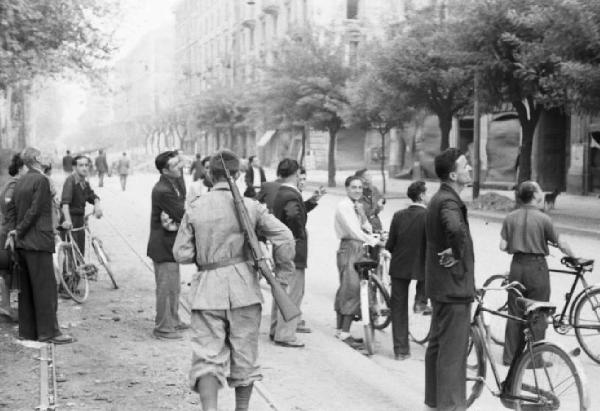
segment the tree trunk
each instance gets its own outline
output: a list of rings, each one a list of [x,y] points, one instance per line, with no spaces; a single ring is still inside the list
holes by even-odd
[[[339,131],[339,126],[333,126],[328,129],[329,133],[329,138],[328,161],[328,187],[336,187],[336,183],[335,179],[336,173],[335,157],[336,143],[337,132]]]
[[[534,102],[532,98],[528,98],[529,111],[527,110],[527,106],[523,101],[513,102],[513,105],[517,111],[522,129],[522,139],[518,165],[517,183],[519,184],[524,181],[530,180],[532,176],[532,152],[533,140],[538,121],[541,113],[541,107]]]
[[[381,144],[382,148],[381,153],[381,169],[383,194],[386,194],[386,187],[385,166],[385,156],[386,152],[385,147],[385,140],[386,130],[379,130],[381,137]]]
[[[302,127],[301,142],[301,148],[300,165],[304,165],[304,161],[306,152],[306,127],[304,126]]]
[[[438,113],[439,126],[441,133],[440,152],[442,152],[448,148],[449,148],[449,137],[450,131],[452,127],[452,114],[448,112],[443,113]]]

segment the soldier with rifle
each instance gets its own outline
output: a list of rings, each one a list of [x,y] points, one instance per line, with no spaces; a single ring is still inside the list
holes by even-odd
[[[247,410],[254,382],[262,378],[257,362],[262,296],[259,284],[259,272],[268,281],[284,317],[288,321],[301,313],[294,306],[282,286],[294,271],[295,242],[290,230],[256,201],[242,197],[234,181],[240,174],[240,160],[234,153],[228,150],[224,150],[211,157],[209,172],[214,183],[213,190],[193,200],[181,223],[173,249],[174,258],[180,263],[195,263],[199,270],[193,277],[191,291],[191,326],[194,333],[192,340],[193,354],[190,376],[192,388],[199,393],[203,411],[217,411],[217,390],[227,383],[235,389],[236,411]],[[257,233],[267,238],[272,244],[277,279],[273,274],[267,260],[261,255],[258,245]]]

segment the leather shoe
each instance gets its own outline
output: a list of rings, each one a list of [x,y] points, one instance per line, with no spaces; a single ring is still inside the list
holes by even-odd
[[[279,346],[293,348],[301,348],[305,346],[305,344],[297,340],[292,340],[294,341],[274,341],[274,344]]]
[[[67,344],[72,343],[76,341],[73,337],[69,335],[62,334],[48,339],[42,340],[39,341],[41,342],[52,343],[56,345]]]
[[[364,348],[363,344],[355,339],[351,336],[348,337],[342,340],[345,343],[351,347],[351,348],[359,350]]]
[[[526,369],[532,369],[549,368],[553,366],[553,363],[548,361],[544,361],[539,360],[532,362],[530,362],[526,367]]]
[[[312,333],[312,330],[309,328],[305,326],[299,326],[296,328],[296,332],[299,333]]]
[[[163,332],[155,330],[153,330],[153,334],[155,338],[163,340],[179,340],[183,339],[183,337],[180,333],[176,332]]]
[[[180,322],[179,324],[175,326],[175,329],[180,331],[182,330],[186,330],[190,328],[190,324],[184,322]]]
[[[400,361],[402,361],[410,358],[411,356],[410,352],[405,354],[395,354],[395,360]]]

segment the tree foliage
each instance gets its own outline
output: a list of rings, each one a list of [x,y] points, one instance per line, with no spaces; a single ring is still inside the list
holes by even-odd
[[[511,102],[518,114],[523,133],[518,181],[523,181],[531,178],[531,157],[533,136],[540,116],[544,109],[558,108],[597,111],[598,107],[595,97],[588,99],[587,87],[594,78],[590,73],[597,65],[600,50],[598,16],[595,11],[598,7],[589,5],[582,0],[472,0],[466,9],[460,43],[465,50],[477,54],[483,89],[481,96],[490,106],[498,105],[504,102]]]
[[[343,124],[342,113],[348,101],[345,87],[352,71],[345,62],[345,52],[343,43],[338,41],[332,34],[324,31],[318,32],[309,28],[294,33],[280,44],[273,62],[264,68],[264,78],[259,91],[259,104],[269,123],[284,127],[306,125],[329,132],[328,175],[329,186],[335,186],[335,149],[336,137]]]
[[[113,49],[112,36],[109,30],[117,5],[115,1],[95,0],[0,0],[0,85],[0,89],[23,80],[29,80],[39,75],[56,75],[70,69],[92,75],[98,67],[98,63],[107,59]]]
[[[449,134],[452,124],[452,118],[466,109],[472,103],[473,71],[475,61],[472,54],[456,47],[456,34],[460,29],[460,10],[455,10],[443,19],[439,19],[439,12],[433,8],[429,8],[407,20],[374,58],[374,67],[390,89],[398,93],[404,93],[412,106],[425,109],[433,113],[438,117],[441,133],[441,150],[449,146]]]

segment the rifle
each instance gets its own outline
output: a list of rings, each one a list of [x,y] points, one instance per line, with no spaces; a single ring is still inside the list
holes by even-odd
[[[225,172],[228,184],[232,193],[237,217],[253,259],[255,268],[265,279],[271,288],[274,300],[280,310],[285,321],[289,321],[301,315],[301,311],[294,304],[284,289],[275,277],[273,271],[266,258],[262,254],[257,236],[250,220],[245,204],[237,186],[225,164],[222,154],[220,154],[220,160]]]

